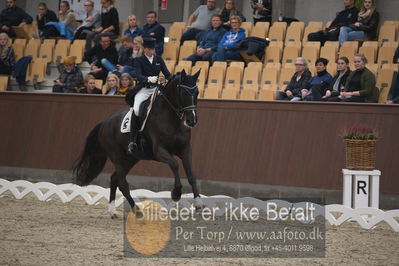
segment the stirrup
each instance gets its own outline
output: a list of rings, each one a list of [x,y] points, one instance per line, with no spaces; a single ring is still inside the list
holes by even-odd
[[[127,152],[128,153],[126,154],[133,155],[134,152],[137,148],[137,144],[135,142],[131,142],[128,144]]]

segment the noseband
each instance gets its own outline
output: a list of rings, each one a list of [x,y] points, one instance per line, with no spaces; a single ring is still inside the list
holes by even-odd
[[[186,106],[179,106],[176,108],[171,102],[166,95],[162,90],[159,90],[161,95],[162,95],[168,104],[176,114],[180,121],[181,120],[182,120],[184,116],[184,112],[189,111],[196,111],[197,107],[195,104],[190,105]],[[194,97],[194,93],[196,88],[198,89],[197,85],[191,87],[181,84],[180,84],[176,87],[179,88],[179,97],[181,96],[182,90],[180,89],[184,89],[191,97]],[[192,102],[193,104],[194,102],[194,98]]]

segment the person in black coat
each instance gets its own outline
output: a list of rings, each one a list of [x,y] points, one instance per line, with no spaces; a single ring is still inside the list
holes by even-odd
[[[7,6],[6,9],[2,10],[0,14],[0,32],[4,32],[7,33],[10,38],[12,38],[16,37],[15,33],[12,28],[14,26],[22,26],[26,24],[31,24],[33,20],[33,18],[22,9],[16,6],[16,0],[9,0],[6,2]]]
[[[163,51],[165,33],[165,29],[157,20],[157,13],[154,11],[150,11],[146,14],[146,18],[147,24],[146,23],[143,27],[142,36],[144,38],[153,38],[156,40],[155,49],[157,55],[162,55]]]
[[[271,22],[272,18],[272,1],[270,0],[251,0],[251,6],[253,9],[253,21],[255,25],[258,21],[265,22]]]
[[[379,14],[376,10],[374,0],[364,0],[364,4],[361,10],[358,15],[357,21],[355,23],[348,26],[344,26],[340,28],[339,43],[341,47],[345,41],[365,40],[370,40],[374,39],[377,35],[377,30],[379,22]]]
[[[112,64],[116,65],[118,60],[118,54],[116,49],[111,39],[108,35],[102,35],[100,38],[100,43],[89,50],[85,54],[85,60],[91,64],[92,70],[90,73],[92,75],[97,79],[102,79],[104,82],[108,74],[108,70],[103,66],[102,61],[103,59],[107,59]]]
[[[44,3],[39,3],[38,8],[38,13],[36,17],[37,24],[39,32],[40,38],[42,35],[42,33],[44,29],[45,24],[49,22],[58,22],[58,20],[57,15],[53,11],[48,9],[47,5]]]
[[[320,41],[322,46],[327,41],[338,41],[339,36],[340,32],[340,28],[344,26],[348,26],[356,22],[358,15],[358,10],[354,4],[355,0],[343,0],[345,7],[344,11],[339,12],[329,27],[324,30],[308,34],[308,41]]]
[[[225,0],[224,3],[223,8],[221,9],[219,14],[220,14],[222,22],[223,22],[223,26],[227,32],[228,31],[231,29],[230,21],[230,17],[234,15],[236,15],[240,17],[242,21],[243,22],[247,21],[246,20],[245,16],[238,10],[236,9],[235,5],[234,0]]]
[[[136,69],[135,77],[140,83],[130,92],[126,96],[126,101],[131,105],[133,105],[133,111],[131,119],[130,138],[130,142],[128,146],[127,153],[131,155],[137,147],[136,141],[138,128],[138,120],[140,105],[154,93],[156,89],[159,73],[162,72],[167,80],[171,79],[171,75],[166,66],[161,56],[155,55],[156,40],[153,38],[144,38],[144,54],[133,62]]]

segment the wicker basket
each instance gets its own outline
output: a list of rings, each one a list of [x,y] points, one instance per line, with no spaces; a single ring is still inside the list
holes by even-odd
[[[376,159],[376,140],[361,140],[345,139],[346,153],[346,168],[353,170],[371,170],[375,169]]]

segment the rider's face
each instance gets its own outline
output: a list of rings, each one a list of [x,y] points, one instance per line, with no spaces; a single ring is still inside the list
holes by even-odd
[[[148,48],[144,48],[144,53],[149,57],[153,56],[155,53],[155,49]]]

